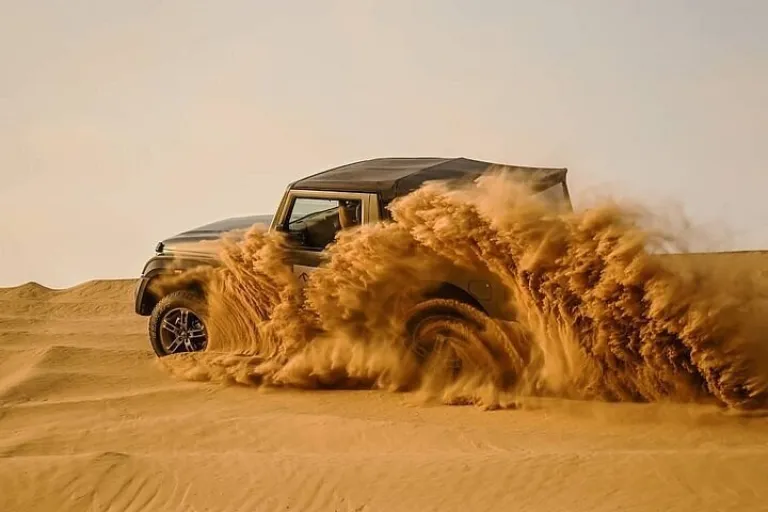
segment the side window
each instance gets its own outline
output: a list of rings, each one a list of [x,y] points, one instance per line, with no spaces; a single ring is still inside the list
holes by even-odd
[[[297,197],[293,201],[284,229],[294,241],[304,248],[312,250],[322,250],[333,241],[338,231],[360,225],[362,221],[362,209],[360,200]]]

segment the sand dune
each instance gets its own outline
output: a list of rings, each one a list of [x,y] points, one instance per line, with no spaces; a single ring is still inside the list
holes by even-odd
[[[490,412],[471,407],[427,406],[414,403],[408,395],[371,391],[302,391],[229,387],[176,380],[157,364],[146,341],[146,320],[132,314],[132,281],[103,281],[55,291],[35,284],[0,290],[0,511],[204,510],[241,511],[542,510],[593,511],[634,510],[768,510],[768,418],[731,416],[704,406],[612,404],[559,400],[528,401],[521,409]]]

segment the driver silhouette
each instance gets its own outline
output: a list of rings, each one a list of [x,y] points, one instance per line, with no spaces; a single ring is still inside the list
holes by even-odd
[[[348,200],[339,200],[339,211],[338,209],[340,225],[343,230],[354,226],[359,223],[359,219],[357,218],[356,211],[357,202]]]

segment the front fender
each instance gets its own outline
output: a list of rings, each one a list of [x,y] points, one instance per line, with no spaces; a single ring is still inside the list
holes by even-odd
[[[198,255],[192,256],[165,254],[158,254],[148,260],[144,267],[135,289],[134,295],[135,313],[142,316],[148,316],[160,298],[150,290],[150,283],[159,276],[180,273],[201,266],[217,266],[220,262],[214,258],[202,257]]]

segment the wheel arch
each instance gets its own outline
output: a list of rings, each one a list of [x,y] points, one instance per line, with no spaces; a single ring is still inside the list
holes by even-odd
[[[188,270],[202,266],[215,266],[215,262],[203,261],[195,259],[175,259],[166,255],[153,258],[148,262],[137,286],[135,300],[135,312],[142,316],[149,316],[160,300],[169,294],[177,291],[186,290],[205,296],[205,285],[201,278],[192,273],[187,278],[174,280],[173,276],[179,275]],[[163,282],[166,278],[169,281]]]
[[[453,283],[447,282],[441,282],[424,294],[424,299],[442,299],[455,300],[471,306],[488,315],[488,312],[479,300],[467,291]]]
[[[204,283],[198,279],[192,279],[177,283],[158,286],[163,277],[167,277],[174,274],[170,272],[157,272],[148,277],[143,291],[138,298],[136,306],[138,313],[143,316],[149,316],[158,303],[166,296],[175,292],[184,290],[192,292],[201,296],[205,295]]]

